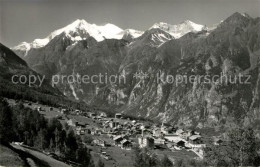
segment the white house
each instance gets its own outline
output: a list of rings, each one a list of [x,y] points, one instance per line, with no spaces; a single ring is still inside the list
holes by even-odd
[[[141,137],[139,138],[138,139],[139,147],[142,148],[146,147],[149,148],[154,148],[154,139],[150,137]]]

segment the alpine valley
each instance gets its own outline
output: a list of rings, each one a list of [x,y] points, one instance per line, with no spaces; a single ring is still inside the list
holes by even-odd
[[[28,66],[38,73],[49,78],[54,75],[94,75],[100,73],[110,75],[120,75],[126,77],[126,83],[116,84],[106,84],[60,83],[56,86],[64,95],[74,100],[83,101],[89,105],[96,106],[115,112],[120,112],[129,115],[168,122],[174,124],[195,127],[215,127],[219,129],[232,126],[251,124],[259,125],[260,115],[260,18],[253,18],[246,14],[235,13],[215,26],[208,27],[194,23],[188,20],[176,25],[172,25],[160,22],[155,24],[144,32],[131,29],[124,30],[112,24],[107,24],[100,26],[88,23],[84,20],[77,20],[69,25],[53,32],[44,39],[36,39],[30,43],[24,42],[12,48],[15,53],[27,62]],[[181,84],[158,82],[157,73],[164,79],[168,74],[173,76],[180,75],[184,76],[198,75],[221,76],[221,73],[231,77],[250,75],[249,84],[212,82],[190,82]],[[149,75],[145,78],[134,78],[134,74],[143,72]]]

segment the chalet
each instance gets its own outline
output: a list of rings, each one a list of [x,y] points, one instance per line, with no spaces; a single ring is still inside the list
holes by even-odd
[[[81,122],[76,122],[76,128],[86,128],[86,124]]]
[[[89,113],[89,117],[93,118],[97,116],[96,115],[95,113]]]
[[[122,118],[122,114],[120,113],[116,113],[115,116],[115,118],[119,118],[118,119]]]
[[[165,143],[165,139],[159,138],[158,139],[154,139],[154,144],[157,145],[164,145]]]
[[[67,109],[62,109],[61,108],[60,113],[65,114],[67,113]]]
[[[176,132],[177,129],[173,126],[171,126],[167,129],[169,129],[169,133],[171,134]]]
[[[42,108],[41,107],[37,107],[37,111],[42,111]]]
[[[68,125],[71,126],[76,126],[78,123],[79,122],[74,119],[69,119],[67,122]]]
[[[161,131],[161,133],[166,134],[170,133],[169,132],[169,129],[163,122],[160,129]]]
[[[195,131],[191,130],[187,130],[187,136],[190,136],[195,135]]]
[[[95,130],[92,129],[91,131],[91,135],[95,135]]]
[[[213,144],[215,145],[219,145],[223,143],[223,140],[217,137],[213,138]]]
[[[176,146],[181,147],[185,147],[185,142],[182,140],[177,141],[175,142]]]
[[[130,150],[131,150],[132,146],[132,143],[128,140],[125,139],[121,141],[121,149]]]
[[[91,134],[91,129],[83,129],[85,130],[85,134]]]
[[[104,127],[103,130],[104,135],[105,134],[112,135],[113,133],[113,129],[112,129],[108,127]]]
[[[161,129],[159,128],[154,128],[153,131],[153,136],[156,137],[161,137],[162,136]]]
[[[182,129],[178,129],[176,132],[177,135],[181,136],[186,132]]]
[[[183,140],[180,136],[172,134],[170,135],[165,135],[164,138],[169,141],[172,142],[176,142],[180,140]]]
[[[118,126],[120,124],[118,123],[120,122],[113,121],[109,122],[109,124],[110,128],[114,128]]]
[[[107,114],[103,112],[101,112],[100,117],[105,118],[107,118]]]
[[[118,125],[116,126],[118,129],[122,129],[124,127],[122,125],[118,123]]]
[[[138,138],[139,147],[142,148],[146,148],[144,147],[149,148],[154,148],[154,139],[150,137],[142,137]]]
[[[95,136],[95,133],[97,135],[101,135],[102,134],[102,130],[100,129],[96,129],[93,131]]]
[[[101,119],[102,121],[102,117],[101,116],[97,116],[96,119],[100,121]]]
[[[121,141],[123,141],[124,140],[122,136],[117,136],[113,138],[114,142],[114,143],[116,146],[120,146],[121,145]]]
[[[197,135],[201,135],[201,133],[196,131],[194,131],[194,134]]]
[[[141,129],[142,126],[143,128],[143,124],[141,123],[137,123],[133,126],[137,129]]]
[[[177,135],[186,140],[188,140],[189,134],[189,132],[185,132],[184,130],[180,129],[179,128],[176,132]]]
[[[86,130],[88,129],[76,129],[76,134],[78,135],[82,135],[86,134]]]
[[[106,142],[104,140],[98,139],[94,139],[93,142],[94,144],[100,146],[105,147],[106,146]]]
[[[75,113],[82,113],[82,111],[81,111],[77,109],[76,108]]]
[[[199,135],[193,135],[189,137],[189,142],[192,144],[202,144],[203,143],[201,139],[201,136]]]
[[[169,134],[171,132],[170,129],[171,128],[166,127],[162,127],[161,129],[161,133],[164,134]]]

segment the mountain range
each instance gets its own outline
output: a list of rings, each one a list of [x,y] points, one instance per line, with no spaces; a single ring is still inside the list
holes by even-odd
[[[37,39],[30,43],[24,42],[11,49],[27,62],[30,67],[37,72],[50,78],[53,75],[89,75],[101,74],[125,76],[126,83],[110,84],[59,83],[58,88],[63,94],[72,99],[85,102],[90,105],[102,106],[111,111],[168,122],[182,126],[223,128],[238,125],[253,124],[260,120],[259,98],[260,76],[259,58],[260,54],[260,19],[239,13],[234,13],[216,26],[208,27],[194,23],[190,21],[185,21],[177,25],[172,25],[160,22],[155,24],[144,32],[131,29],[124,30],[112,24],[107,24],[100,26],[88,23],[84,20],[78,20],[67,26],[51,33],[45,39]],[[178,85],[160,81],[155,77],[158,73],[165,80],[167,75],[174,76],[178,75],[185,76],[199,75],[203,76],[207,75],[211,78],[223,74],[231,77],[244,76],[250,75],[250,84],[232,83],[208,83],[190,82]],[[135,73],[147,73],[147,78],[134,78]]]
[[[14,51],[23,52],[18,55],[26,56],[28,51],[33,48],[40,48],[48,44],[53,38],[62,33],[65,33],[68,37],[69,35],[74,42],[85,39],[90,36],[94,38],[99,42],[105,39],[125,39],[130,37],[130,39],[140,37],[144,32],[132,29],[128,29],[124,30],[112,24],[107,24],[100,26],[95,24],[91,24],[82,19],[82,20],[78,19],[72,23],[60,29],[56,30],[49,34],[46,38],[40,39],[35,39],[32,43],[23,42],[12,48]],[[206,27],[192,22],[188,20],[184,21],[184,22],[177,25],[171,25],[166,23],[160,22],[161,23],[156,23],[149,29],[159,28],[171,34],[175,38],[179,38],[185,34],[189,32],[200,31],[203,29],[207,29]]]

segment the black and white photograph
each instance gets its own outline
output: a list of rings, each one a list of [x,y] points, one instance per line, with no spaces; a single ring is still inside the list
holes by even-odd
[[[260,166],[260,0],[0,0],[0,167],[235,167]]]

